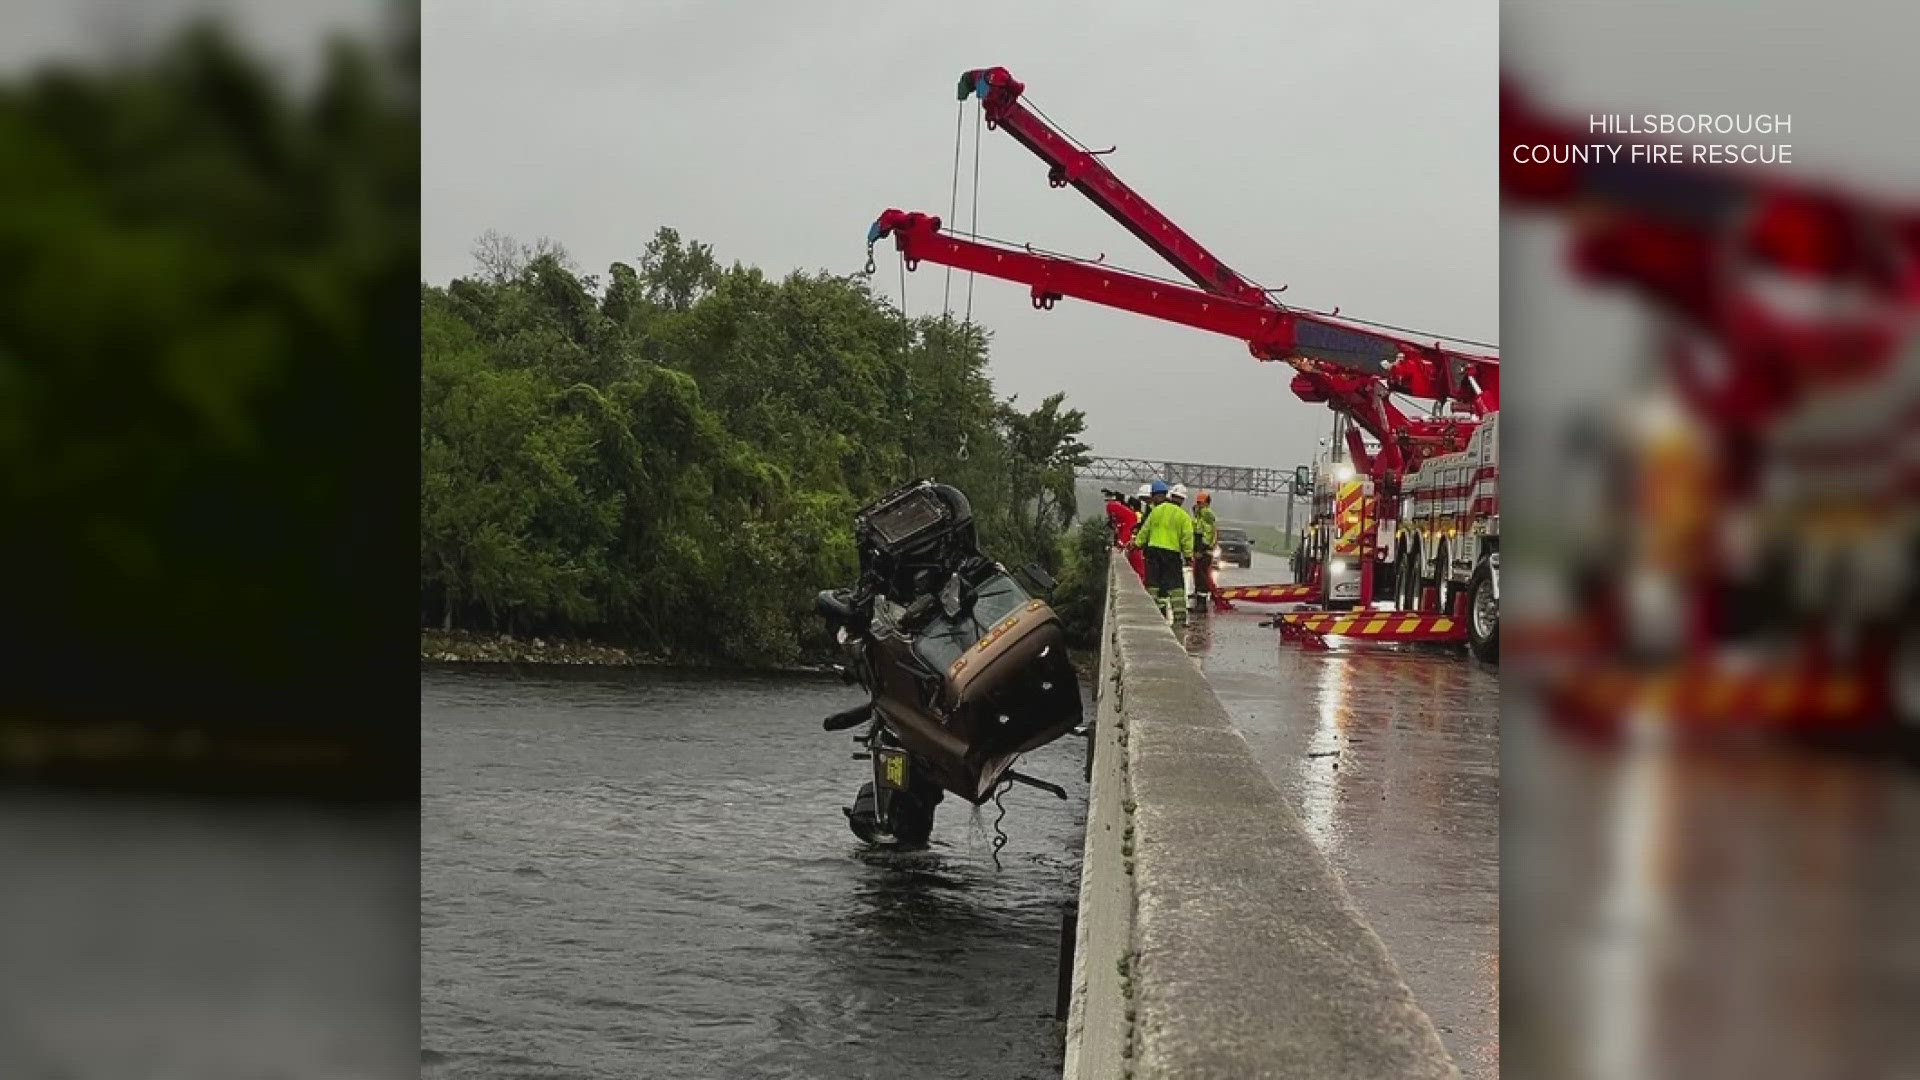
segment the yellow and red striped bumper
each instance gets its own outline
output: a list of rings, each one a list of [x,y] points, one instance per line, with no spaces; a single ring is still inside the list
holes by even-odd
[[[1271,603],[1275,604],[1308,602],[1317,599],[1318,591],[1314,585],[1303,583],[1281,583],[1252,585],[1224,586],[1216,589],[1214,595],[1220,599],[1256,603]]]
[[[1360,611],[1356,612],[1299,612],[1279,615],[1277,622],[1283,637],[1314,647],[1325,647],[1324,637],[1334,636],[1366,641],[1395,642],[1456,642],[1466,640],[1466,627],[1464,621],[1450,616],[1406,611]]]
[[[1729,670],[1709,662],[1682,665],[1663,671],[1639,672],[1603,664],[1588,666],[1548,687],[1548,700],[1562,718],[1597,728],[1613,728],[1634,714],[1685,727],[1727,730],[1779,729],[1831,730],[1870,727],[1888,714],[1890,705],[1877,681],[1865,672],[1845,668],[1791,663],[1766,671]]]

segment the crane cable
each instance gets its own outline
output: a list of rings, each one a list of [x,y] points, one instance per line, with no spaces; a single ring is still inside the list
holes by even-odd
[[[948,221],[953,221],[957,213],[957,185],[960,161],[962,130],[964,118],[965,102],[963,98],[956,106],[956,127]],[[945,270],[945,282],[943,288],[943,318],[950,318],[950,296],[952,273],[952,266],[948,265]]]
[[[949,234],[956,233],[958,181],[961,156],[961,146],[965,104],[963,99],[957,106],[955,144],[950,191],[950,209],[946,221]],[[971,198],[971,227],[966,235],[977,235],[979,191],[980,147],[984,105],[976,111],[976,117]],[[950,318],[951,311],[950,294],[952,270],[950,264],[946,269],[945,284],[943,288],[943,318]],[[976,273],[969,270],[965,320],[970,324]]]
[[[959,231],[952,226],[957,216],[958,183],[965,104],[964,100],[957,104],[955,144],[950,190],[950,204],[947,231],[953,233]],[[980,147],[984,104],[976,110],[976,116],[971,197],[971,226],[968,235],[977,235],[979,191]],[[946,268],[945,283],[943,287],[943,318],[950,318],[951,310],[950,296],[952,269],[950,265]],[[964,322],[971,323],[974,287],[976,273],[970,270],[968,274],[967,299]],[[904,315],[904,275],[902,285],[902,309]]]
[[[970,230],[977,233],[978,217],[981,124],[984,113],[984,102],[976,112],[976,126],[973,162],[972,201],[972,217]],[[973,289],[976,274],[969,270],[966,322],[970,324],[973,301]]]
[[[1101,153],[1094,151],[1046,113],[1037,103],[1031,95],[1023,93],[1021,99],[1027,108],[1052,127],[1083,153],[1094,155]]]

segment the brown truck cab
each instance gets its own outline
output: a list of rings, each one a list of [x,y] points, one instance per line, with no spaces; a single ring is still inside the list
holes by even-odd
[[[1042,746],[1074,728],[1083,717],[1076,674],[1070,664],[1059,620],[1048,604],[1027,594],[1010,575],[1000,571],[972,590],[970,601],[956,616],[940,611],[926,626],[911,634],[900,625],[898,611],[876,611],[875,640],[883,651],[910,650],[913,663],[890,667],[875,701],[904,747],[918,757],[940,786],[978,805],[988,799],[1005,770],[1023,753]]]

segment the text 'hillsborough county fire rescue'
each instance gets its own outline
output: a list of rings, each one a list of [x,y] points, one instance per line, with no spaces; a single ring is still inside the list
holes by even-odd
[[[1515,145],[1511,151],[1514,162],[1522,164],[1614,163],[1731,164],[1791,164],[1791,144],[1772,142],[1742,142],[1729,140],[1692,142],[1643,141],[1566,144],[1535,143]],[[1694,135],[1701,136],[1785,135],[1791,133],[1791,116],[1768,114],[1594,114],[1589,117],[1589,134],[1648,136]]]

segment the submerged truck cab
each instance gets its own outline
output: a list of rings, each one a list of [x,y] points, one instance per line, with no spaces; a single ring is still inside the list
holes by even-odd
[[[1049,605],[1023,588],[1009,570],[977,549],[970,505],[958,489],[928,480],[899,488],[859,511],[854,525],[862,572],[854,588],[820,593],[818,612],[836,627],[852,661],[847,670],[869,691],[869,703],[826,719],[829,731],[867,724],[864,741],[875,772],[847,812],[852,830],[871,843],[924,843],[943,791],[979,805],[1005,781],[1019,780],[1064,796],[1064,790],[1021,775],[1011,768],[1020,755],[1051,742],[1079,725],[1083,716],[1080,691],[1059,620]],[[1053,584],[1038,567],[1024,571],[1044,590]]]

